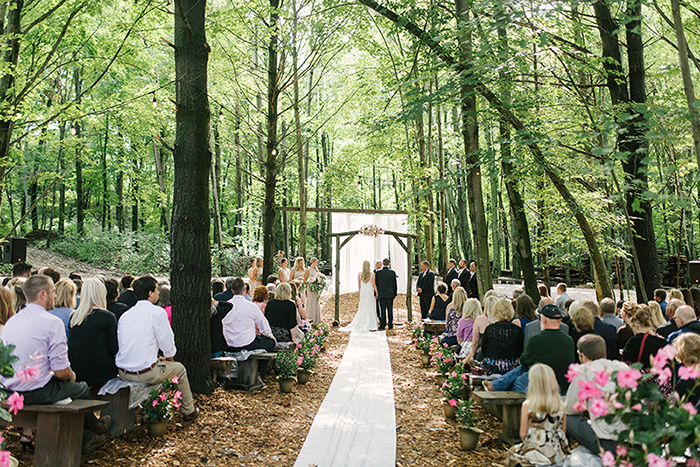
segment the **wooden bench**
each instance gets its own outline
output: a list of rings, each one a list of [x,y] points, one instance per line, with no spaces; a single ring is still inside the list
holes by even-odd
[[[512,391],[473,391],[472,398],[482,406],[486,410],[498,418],[502,421],[502,429],[499,435],[500,439],[512,445],[520,442],[520,437],[519,432],[521,412],[521,406],[526,397],[523,393]]]
[[[35,440],[34,467],[79,467],[82,450],[82,443],[85,413],[102,409],[108,406],[109,402],[90,400],[74,400],[70,403],[63,405],[27,405],[13,417],[12,423],[0,419],[0,425],[32,428],[37,430]]]
[[[446,321],[442,320],[441,321],[435,320],[430,320],[432,321],[427,321],[423,323],[424,331],[432,333],[435,335],[438,335],[444,333],[446,329]]]
[[[114,394],[107,394],[98,396],[100,400],[107,401],[110,405],[102,411],[102,415],[110,415],[113,420],[113,424],[108,433],[111,438],[115,438],[134,428],[135,424],[135,419],[136,407],[129,410],[130,390],[128,387],[123,387]]]
[[[259,389],[263,386],[257,377],[258,373],[259,361],[264,360],[273,361],[276,357],[277,353],[271,352],[266,352],[250,355],[247,360],[237,361],[237,377],[228,379],[225,381],[219,381],[220,384],[224,385],[228,388],[238,389],[242,389],[250,392]],[[211,369],[217,372],[220,371],[230,372],[234,361],[237,360],[233,357],[217,357],[210,360]]]

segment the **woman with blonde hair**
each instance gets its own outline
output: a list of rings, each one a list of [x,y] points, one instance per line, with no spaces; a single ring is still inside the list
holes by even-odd
[[[494,322],[491,317],[494,304],[499,300],[496,295],[490,295],[483,300],[484,312],[474,319],[472,334],[472,344],[471,349],[466,358],[466,362],[469,362],[474,359],[480,347],[482,337],[486,329],[490,323]]]
[[[377,291],[375,280],[375,276],[371,269],[371,265],[370,261],[364,260],[362,270],[358,275],[359,299],[358,309],[354,318],[350,324],[339,329],[342,331],[356,331],[360,332],[369,331],[374,331],[378,329],[375,294]]]
[[[495,322],[486,327],[481,343],[484,366],[490,374],[504,374],[518,366],[518,359],[522,353],[523,347],[523,331],[511,322],[515,313],[509,300],[500,299],[493,306],[493,318]]]
[[[636,363],[641,363],[644,369],[651,369],[651,360],[661,348],[665,347],[668,343],[665,339],[655,334],[656,327],[653,321],[651,307],[641,304],[628,309],[630,326],[634,334],[626,343],[622,352],[622,360],[629,364]]]
[[[306,299],[306,310],[309,321],[321,321],[322,319],[321,313],[320,298],[319,294],[308,289],[307,288]],[[304,282],[308,284],[310,283],[317,282],[322,275],[318,269],[319,261],[317,258],[311,258],[309,267],[304,274]]]
[[[660,326],[666,323],[666,321],[664,317],[660,306],[658,302],[653,300],[648,302],[648,306],[651,312],[651,317],[653,325],[655,330]]]
[[[25,306],[27,302],[23,291],[22,286],[26,279],[22,277],[16,277],[7,282],[7,288],[10,292],[12,297],[12,307],[14,312],[19,313]]]
[[[680,398],[686,398],[686,402],[688,402],[695,406],[696,410],[700,408],[700,391],[698,388],[699,378],[689,378],[688,373],[696,372],[700,372],[700,336],[692,332],[688,332],[681,335],[672,342],[677,351],[676,358],[683,366],[677,369],[677,375],[674,379],[674,389]],[[687,379],[683,379],[682,375],[686,375]]]
[[[668,294],[669,298],[669,301],[673,299],[677,299],[682,301],[685,305],[685,301],[684,296],[681,290],[675,288],[670,290]]]
[[[441,338],[441,344],[449,346],[454,346],[460,343],[457,336],[460,321],[463,314],[463,308],[467,301],[466,293],[462,287],[458,287],[454,292],[449,303],[446,315],[446,329]],[[441,282],[438,287],[445,284]]]
[[[69,323],[71,314],[76,307],[76,301],[77,287],[71,279],[61,279],[55,285],[55,291],[56,297],[54,301],[54,309],[47,311],[61,319],[64,323],[67,337],[69,332]]]
[[[5,324],[15,313],[12,307],[12,296],[10,292],[4,287],[0,287],[0,334],[1,334]]]
[[[559,385],[553,370],[546,364],[534,364],[527,373],[529,381],[526,400],[521,405],[520,437],[524,441],[515,445],[507,451],[506,466],[511,467],[519,465],[560,465],[566,458],[568,451],[568,441],[566,437],[566,417],[564,411],[564,405],[561,399]]]
[[[106,310],[106,298],[107,292],[103,282],[93,277],[84,281],[81,291],[81,303],[70,318],[70,330],[68,338],[68,354],[71,365],[76,375],[76,381],[84,381],[90,386],[97,389],[109,380],[117,376],[117,368],[115,364],[115,357],[118,351],[117,334],[117,322],[114,314]]]
[[[278,285],[275,292],[275,297],[267,302],[265,316],[270,325],[271,330],[278,343],[283,342],[292,342],[297,343],[296,335],[297,325],[297,310],[292,295],[292,289],[289,283],[283,282]]]
[[[304,276],[306,271],[304,259],[303,257],[297,257],[294,262],[294,266],[290,273],[290,280],[302,280]]]

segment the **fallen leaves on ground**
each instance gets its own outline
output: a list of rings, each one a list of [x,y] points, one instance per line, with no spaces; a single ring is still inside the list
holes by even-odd
[[[168,433],[163,438],[152,438],[148,436],[144,425],[137,425],[135,429],[111,441],[91,455],[82,456],[81,466],[148,466],[153,467],[176,466],[293,466],[296,459],[339,365],[348,342],[348,335],[334,327],[326,344],[327,354],[318,362],[311,380],[305,385],[295,385],[292,394],[281,394],[273,375],[262,377],[267,386],[253,394],[243,391],[217,389],[210,395],[195,395],[196,403],[203,411],[196,423],[185,427],[179,422],[171,422]],[[479,427],[485,431],[476,451],[463,453],[459,448],[458,434],[454,421],[445,420],[441,403],[441,393],[435,381],[435,368],[420,368],[420,357],[411,344],[406,327],[406,308],[395,307],[396,327],[387,333],[391,357],[394,385],[397,433],[397,466],[481,466],[498,465],[504,459],[507,446],[496,437],[501,423],[479,407]],[[20,461],[21,465],[32,465],[31,453],[22,453],[19,444],[20,428],[6,429],[7,447]],[[359,293],[341,295],[340,306],[340,323],[346,326],[357,312]],[[323,313],[326,322],[332,322],[334,314],[334,297],[327,294],[324,298]],[[394,303],[400,306],[405,304],[405,295],[399,295]],[[416,299],[413,316],[420,316]]]

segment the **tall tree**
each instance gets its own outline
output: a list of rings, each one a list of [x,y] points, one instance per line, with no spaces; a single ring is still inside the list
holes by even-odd
[[[210,350],[210,292],[211,262],[210,258],[209,179],[212,157],[210,142],[210,111],[207,87],[207,70],[210,47],[206,39],[205,28],[206,0],[174,0],[174,36],[176,87],[176,138],[173,152],[174,162],[174,184],[171,239],[171,275],[173,308],[172,321],[178,349],[177,357],[187,368],[190,385],[194,392],[210,393],[212,389],[211,373],[209,368]]]

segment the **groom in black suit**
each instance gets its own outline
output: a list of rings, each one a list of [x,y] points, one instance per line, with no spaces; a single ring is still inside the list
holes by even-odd
[[[448,259],[448,271],[445,277],[444,281],[448,286],[448,295],[452,297],[453,291],[451,286],[452,280],[458,278],[458,271],[456,268],[456,259]]]
[[[378,293],[378,298],[380,309],[380,323],[379,330],[384,330],[387,325],[387,317],[388,319],[388,329],[393,329],[393,302],[397,294],[397,275],[390,267],[390,262],[388,258],[383,259],[383,267],[375,272],[375,282]]]
[[[434,274],[430,269],[430,264],[426,261],[421,262],[421,272],[419,275],[416,286],[419,297],[422,319],[427,319],[432,298],[435,294],[434,286],[435,278]]]

